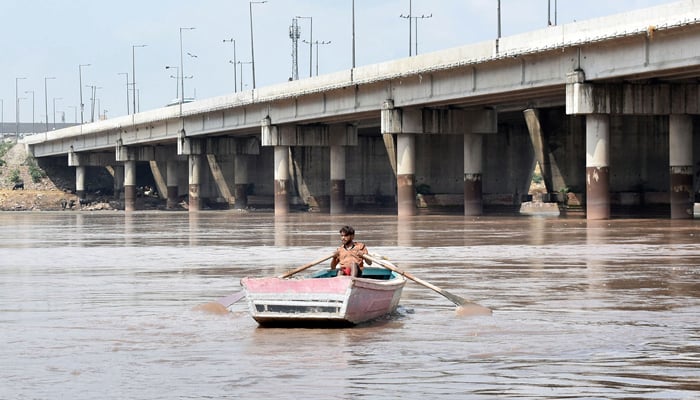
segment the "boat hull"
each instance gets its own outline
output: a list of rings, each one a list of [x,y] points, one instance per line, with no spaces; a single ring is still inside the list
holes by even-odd
[[[262,326],[344,326],[360,324],[393,312],[398,305],[406,281],[401,275],[393,274],[387,275],[388,279],[358,278],[345,276],[337,277],[321,277],[302,279],[258,278],[242,278],[241,283],[245,290],[249,309],[252,317]]]

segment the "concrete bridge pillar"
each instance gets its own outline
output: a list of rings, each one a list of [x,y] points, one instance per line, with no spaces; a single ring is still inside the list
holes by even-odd
[[[178,174],[177,170],[178,160],[168,160],[166,163],[166,188],[167,192],[166,197],[166,209],[173,209],[177,207],[178,199]]]
[[[239,154],[234,156],[234,196],[235,198],[234,209],[246,209],[248,205],[248,197],[249,175],[248,166],[249,156],[244,154]]]
[[[346,172],[346,154],[344,146],[330,146],[330,180],[331,185],[330,192],[330,214],[343,214],[345,211],[345,194]]]
[[[85,184],[86,166],[77,166],[75,170],[76,176],[76,194],[80,200],[85,197]]]
[[[289,146],[279,145],[274,147],[274,205],[275,215],[287,215],[289,211],[288,189],[289,173]]]
[[[609,115],[605,114],[588,114],[586,117],[586,211],[587,219],[593,220],[610,219],[609,171],[609,161],[610,157],[609,150]]]
[[[136,161],[132,160],[124,161],[124,198],[125,212],[134,211],[136,208]]]
[[[188,156],[189,170],[188,176],[189,188],[188,192],[189,202],[189,211],[197,211],[201,210],[201,200],[200,196],[202,173],[202,160],[203,156],[199,154],[191,154]]]
[[[415,135],[410,133],[397,134],[397,190],[398,216],[410,216],[416,214],[415,174]]]
[[[693,218],[694,201],[693,166],[692,119],[690,115],[671,114],[669,117],[669,153],[670,175],[670,197],[671,219],[689,219]]]
[[[482,167],[483,137],[481,134],[468,133],[464,135],[464,216],[477,216],[483,214],[482,185]]]

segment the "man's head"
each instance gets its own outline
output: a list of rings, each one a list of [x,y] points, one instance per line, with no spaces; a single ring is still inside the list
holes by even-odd
[[[355,232],[353,228],[350,226],[344,226],[339,230],[341,237],[341,241],[344,245],[350,243],[354,240],[354,236]]]

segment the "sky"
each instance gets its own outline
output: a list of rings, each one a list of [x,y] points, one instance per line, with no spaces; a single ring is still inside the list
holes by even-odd
[[[312,18],[299,18],[298,73],[300,79],[333,72],[350,69],[353,61],[353,0],[268,0],[264,3],[241,0],[68,0],[0,0],[0,94],[3,123],[15,122],[17,96],[21,123],[53,121],[55,104],[56,122],[75,122],[81,120],[79,104],[82,86],[85,122],[102,115],[111,118],[133,112],[132,88],[136,86],[138,111],[144,111],[162,107],[180,96],[179,82],[184,81],[185,98],[203,99],[232,93],[242,82],[244,91],[252,89],[251,18],[252,13],[256,87],[283,83],[292,77],[292,42],[289,28],[296,16]],[[419,54],[496,39],[498,31],[498,0],[354,0],[355,28],[355,66],[369,65],[409,56],[409,20],[412,24],[410,52]],[[500,0],[501,35],[506,36],[545,28],[550,21],[559,25],[672,2],[666,0]],[[309,61],[309,42],[321,44],[311,46],[313,59]],[[234,46],[237,64],[234,87]],[[184,75],[180,70],[181,53]]]

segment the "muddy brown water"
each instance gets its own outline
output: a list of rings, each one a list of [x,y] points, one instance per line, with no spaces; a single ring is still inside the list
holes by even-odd
[[[700,397],[700,222],[659,219],[618,219],[591,222],[581,218],[546,218],[511,216],[464,217],[459,215],[419,216],[400,220],[394,215],[348,215],[294,214],[280,219],[269,213],[217,212],[192,213],[137,212],[127,215],[123,213],[43,212],[0,213],[0,399],[108,399],[303,398],[350,399],[611,398],[687,399]],[[339,243],[338,228],[347,223],[356,226],[357,238],[413,275],[494,310],[491,316],[465,317],[456,314],[454,304],[433,291],[409,281],[397,313],[372,323],[348,329],[266,329],[257,327],[241,301],[223,315],[192,309],[238,290],[240,277],[277,275],[330,253]]]

